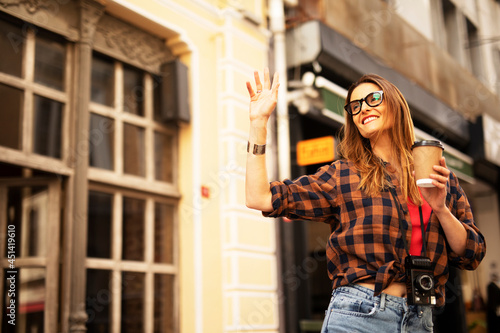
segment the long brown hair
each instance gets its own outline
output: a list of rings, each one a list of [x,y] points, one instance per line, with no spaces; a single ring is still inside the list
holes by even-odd
[[[408,196],[414,204],[421,205],[422,201],[412,173],[413,167],[413,159],[411,151],[411,147],[415,139],[413,123],[408,104],[400,91],[394,84],[375,74],[368,74],[363,76],[349,88],[346,100],[346,104],[350,101],[353,90],[363,83],[372,83],[378,86],[384,93],[384,100],[388,114],[394,121],[393,127],[388,133],[392,143],[392,156],[396,158],[401,168],[400,181],[405,200]],[[374,196],[388,187],[392,186],[385,177],[384,166],[380,158],[373,154],[370,141],[362,136],[353,121],[353,117],[346,112],[345,117],[346,122],[342,129],[343,136],[339,146],[339,152],[342,157],[353,162],[360,173],[361,179],[359,187],[368,194]]]

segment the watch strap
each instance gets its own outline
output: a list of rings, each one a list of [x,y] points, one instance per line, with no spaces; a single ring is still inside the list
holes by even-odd
[[[266,144],[262,145],[253,144],[252,151],[253,154],[256,155],[261,155],[265,154],[266,146]],[[247,147],[247,152],[250,152],[250,146],[251,146],[250,142],[248,142]]]

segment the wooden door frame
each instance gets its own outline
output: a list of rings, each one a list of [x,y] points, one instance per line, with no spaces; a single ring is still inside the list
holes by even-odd
[[[0,179],[0,230],[6,230],[7,216],[8,211],[7,202],[7,196],[9,188],[15,187],[46,186],[48,191],[48,200],[46,240],[46,253],[45,257],[29,257],[16,259],[13,271],[18,272],[16,268],[29,267],[36,267],[45,268],[46,272],[45,283],[44,329],[45,332],[58,332],[59,292],[59,265],[60,231],[61,217],[60,219],[61,203],[61,180],[58,178],[9,178],[7,179]],[[4,284],[5,278],[3,268],[8,268],[9,263],[5,257],[5,248],[8,237],[0,237],[0,253],[1,263],[0,278],[2,282],[0,285],[0,295],[4,295]],[[3,302],[0,303],[2,315],[0,319],[0,328],[4,320],[8,320],[3,307]],[[16,305],[19,306],[19,288],[17,285],[16,300]],[[20,314],[16,313],[16,320]]]

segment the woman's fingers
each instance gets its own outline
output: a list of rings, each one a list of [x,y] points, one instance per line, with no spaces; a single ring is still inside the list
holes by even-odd
[[[260,77],[258,71],[254,71],[254,76],[256,84],[256,89],[257,93],[261,91],[262,91],[262,84],[260,80]]]
[[[437,172],[437,174],[432,174],[429,176],[441,185],[438,187],[444,187],[446,184],[449,178],[449,176],[451,172],[446,166],[445,158],[443,156],[440,161],[440,165],[435,165],[433,166],[433,170]]]
[[[440,189],[444,189],[446,186],[446,184],[444,184],[438,181],[433,181],[433,185],[438,188]]]
[[[440,175],[435,174],[431,174],[430,177],[441,184],[446,185],[447,181],[448,181],[448,177],[447,177]]]
[[[437,172],[441,175],[446,176],[444,177],[448,178],[451,172],[448,168],[447,168],[445,163],[441,162],[441,166],[435,165],[433,166],[433,170]]]
[[[266,67],[264,69],[264,88],[266,89],[270,89],[271,86],[269,73],[269,69],[270,68]]]
[[[252,97],[256,94],[255,93],[251,84],[248,80],[246,83],[246,86],[249,93],[250,97]]]
[[[279,73],[277,72],[275,72],[273,77],[272,86],[271,88],[273,91],[278,89],[279,85]]]
[[[264,74],[263,78],[264,82],[261,82],[260,76],[258,71],[254,71],[255,90],[252,85],[248,80],[246,83],[247,89],[251,98],[259,94],[264,90],[270,90],[274,98],[277,98],[278,91],[279,85],[279,76],[278,72],[275,72],[271,83],[269,69],[266,67],[264,70]]]

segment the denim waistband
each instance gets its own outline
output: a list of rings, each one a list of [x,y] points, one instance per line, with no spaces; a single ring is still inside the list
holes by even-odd
[[[360,297],[370,300],[380,302],[382,298],[385,302],[385,306],[399,309],[403,311],[408,311],[406,310],[415,311],[420,311],[420,306],[411,305],[407,305],[407,299],[404,297],[399,297],[387,294],[383,294],[383,299],[382,295],[374,296],[374,291],[369,288],[355,284],[349,284],[351,285],[338,287],[332,291],[334,295],[337,292],[344,292]]]

